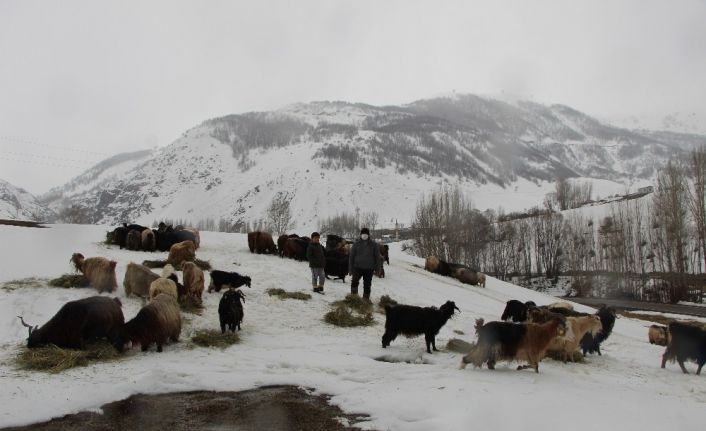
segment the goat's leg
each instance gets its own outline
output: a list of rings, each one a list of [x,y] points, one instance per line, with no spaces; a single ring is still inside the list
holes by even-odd
[[[600,346],[597,346],[597,349],[596,349],[599,356],[602,356],[601,349],[600,351]]]
[[[426,347],[427,353],[431,354],[433,352],[430,350],[430,346],[432,341],[428,335],[426,334],[425,333],[425,337]]]
[[[435,345],[435,337],[433,334],[431,337],[431,342],[433,350],[434,351],[438,351]]]
[[[488,369],[492,370],[496,369],[495,368],[496,361],[493,359],[489,359],[487,363],[487,365]]]
[[[667,348],[662,358],[661,368],[664,369],[666,365],[667,360],[670,353],[670,349],[668,348]]]
[[[679,358],[677,358],[677,361],[680,367],[684,374],[689,374],[686,368],[685,367],[683,359]]]
[[[697,372],[696,370],[696,375],[700,375],[701,371],[701,370],[703,366],[706,362],[706,360],[701,360],[698,365]]]
[[[222,323],[220,324],[222,333],[223,335],[226,331],[226,324],[224,322],[220,322]]]

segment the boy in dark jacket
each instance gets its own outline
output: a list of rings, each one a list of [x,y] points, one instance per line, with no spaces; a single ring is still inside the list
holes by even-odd
[[[306,254],[307,261],[309,262],[309,266],[311,270],[313,291],[317,293],[323,293],[325,278],[325,268],[326,260],[324,252],[324,248],[320,243],[320,234],[314,231],[311,235],[311,241],[308,246]]]
[[[349,275],[352,275],[351,288],[351,293],[357,295],[359,282],[361,277],[363,278],[363,298],[370,299],[372,277],[374,272],[380,272],[382,265],[382,259],[378,244],[370,238],[370,234],[369,229],[363,228],[360,233],[360,237],[352,246],[349,256]]]

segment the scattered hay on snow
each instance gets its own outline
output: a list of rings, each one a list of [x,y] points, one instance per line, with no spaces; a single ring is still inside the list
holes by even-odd
[[[339,304],[332,310],[326,313],[324,317],[325,322],[341,327],[346,327],[369,326],[375,323],[371,312],[363,313],[356,313],[352,312],[351,308],[343,304]]]
[[[581,363],[585,363],[585,359],[583,355],[580,351],[574,351],[568,355],[567,360],[568,362]],[[560,352],[556,351],[548,351],[546,356],[554,360],[559,361],[563,361],[563,356]]]
[[[90,284],[88,279],[82,274],[65,274],[57,278],[53,279],[48,282],[48,285],[53,287],[70,288],[80,288],[89,287]]]
[[[336,301],[331,304],[335,307],[344,306],[354,310],[361,314],[368,314],[373,311],[373,307],[372,302],[357,295],[353,294],[349,294],[342,300]]]
[[[39,371],[44,371],[52,373],[58,373],[66,369],[115,360],[120,357],[116,349],[109,343],[104,341],[89,344],[84,350],[65,349],[53,345],[31,349],[22,347],[16,359],[16,363],[19,368],[24,370]]]
[[[455,338],[451,338],[447,344],[446,349],[455,352],[465,354],[469,352],[475,345],[475,344],[467,342],[463,340]]]
[[[283,300],[288,299],[307,300],[311,299],[311,295],[306,293],[300,292],[290,292],[280,288],[270,288],[266,290],[267,294],[271,296],[276,296]]]
[[[214,347],[223,349],[240,342],[240,339],[237,333],[227,331],[223,334],[218,330],[199,330],[192,336],[191,341],[195,344],[202,347]]]
[[[180,308],[182,312],[194,314],[201,315],[205,308],[202,302],[195,299],[189,296],[185,296],[181,298],[180,297],[179,301]]]

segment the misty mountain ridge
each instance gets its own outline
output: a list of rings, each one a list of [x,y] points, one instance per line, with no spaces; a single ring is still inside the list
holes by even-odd
[[[189,220],[222,219],[235,223],[263,218],[268,204],[277,194],[290,198],[294,217],[300,226],[317,227],[320,219],[337,213],[376,210],[385,225],[395,218],[410,220],[419,196],[444,184],[457,185],[471,193],[486,191],[478,206],[495,207],[509,204],[505,190],[533,190],[535,205],[540,203],[543,192],[556,177],[581,177],[625,183],[650,180],[660,166],[679,153],[706,143],[706,136],[680,133],[635,131],[610,126],[565,105],[545,105],[520,100],[511,102],[484,97],[454,94],[396,106],[375,106],[361,103],[333,102],[296,103],[275,111],[236,114],[210,119],[189,130],[171,144],[154,152],[115,156],[41,198],[54,211],[71,204],[87,207],[92,222],[111,223],[128,220],[149,223],[160,218],[180,218]]]

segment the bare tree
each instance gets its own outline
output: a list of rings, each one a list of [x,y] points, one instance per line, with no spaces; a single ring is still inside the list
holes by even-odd
[[[688,189],[689,205],[689,209],[694,222],[697,235],[698,247],[700,256],[699,263],[699,272],[702,272],[701,262],[705,263],[703,269],[706,269],[706,147],[702,146],[691,153],[689,161],[689,169],[688,171],[692,181],[692,186]]]
[[[278,192],[273,198],[267,210],[267,225],[271,231],[277,234],[283,234],[292,227],[293,223],[292,218],[289,197],[284,193]]]
[[[362,214],[360,224],[359,228],[366,227],[372,231],[376,229],[378,222],[379,216],[377,212],[372,211],[368,212]]]

